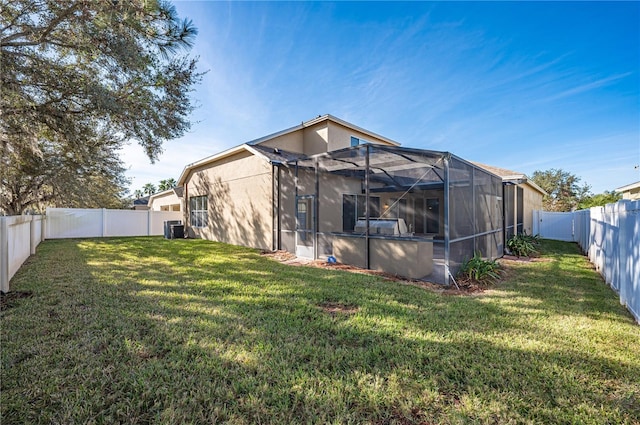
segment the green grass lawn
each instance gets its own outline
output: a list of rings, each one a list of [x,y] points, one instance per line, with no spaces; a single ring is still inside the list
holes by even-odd
[[[331,270],[283,265],[248,249],[200,240],[166,240],[159,238],[118,238],[114,239],[45,241],[12,280],[12,290],[33,292],[1,313],[1,423],[59,423],[63,424],[116,423],[399,423],[450,424],[465,423],[638,423],[640,416],[640,329],[574,244],[543,241],[544,261],[510,265],[509,278],[489,291],[473,296],[444,295],[372,276]]]

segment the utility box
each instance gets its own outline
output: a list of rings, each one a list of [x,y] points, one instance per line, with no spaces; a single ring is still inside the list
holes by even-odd
[[[164,221],[164,238],[167,239],[173,239],[172,231],[171,226],[176,225],[180,225],[182,224],[181,220],[167,220],[169,221]],[[183,236],[181,237],[184,237],[184,228],[183,231]]]
[[[170,226],[171,230],[171,239],[183,239],[184,237],[184,225],[180,224],[175,224]]]

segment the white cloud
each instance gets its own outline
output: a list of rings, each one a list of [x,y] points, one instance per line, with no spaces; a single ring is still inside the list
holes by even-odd
[[[633,74],[631,72],[627,72],[627,73],[615,75],[605,78],[604,78],[577,86],[541,100],[541,102],[549,102],[572,96],[584,93],[610,84],[615,81],[619,80]]]

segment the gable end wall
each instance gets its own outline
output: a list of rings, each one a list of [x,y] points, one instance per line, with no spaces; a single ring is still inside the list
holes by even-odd
[[[261,249],[271,249],[273,228],[272,209],[272,173],[271,166],[267,161],[248,152],[242,152],[209,165],[193,170],[185,184],[187,197],[208,195],[208,225],[203,228],[193,228],[189,220],[189,200],[185,200],[187,206],[184,220],[188,225],[189,236]]]

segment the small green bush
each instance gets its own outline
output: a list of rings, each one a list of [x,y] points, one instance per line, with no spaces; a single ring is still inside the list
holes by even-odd
[[[495,260],[484,260],[477,251],[472,258],[464,262],[458,274],[458,276],[466,279],[475,281],[483,285],[488,285],[494,282],[500,278],[500,266]]]
[[[509,251],[513,254],[519,257],[523,256],[527,257],[537,253],[537,248],[540,242],[538,235],[529,235],[525,232],[526,233],[518,234],[514,235],[508,239],[506,244]]]
[[[525,230],[520,236],[526,240],[530,242],[537,247],[539,247],[541,242],[540,243],[540,239],[539,235],[529,235]]]

